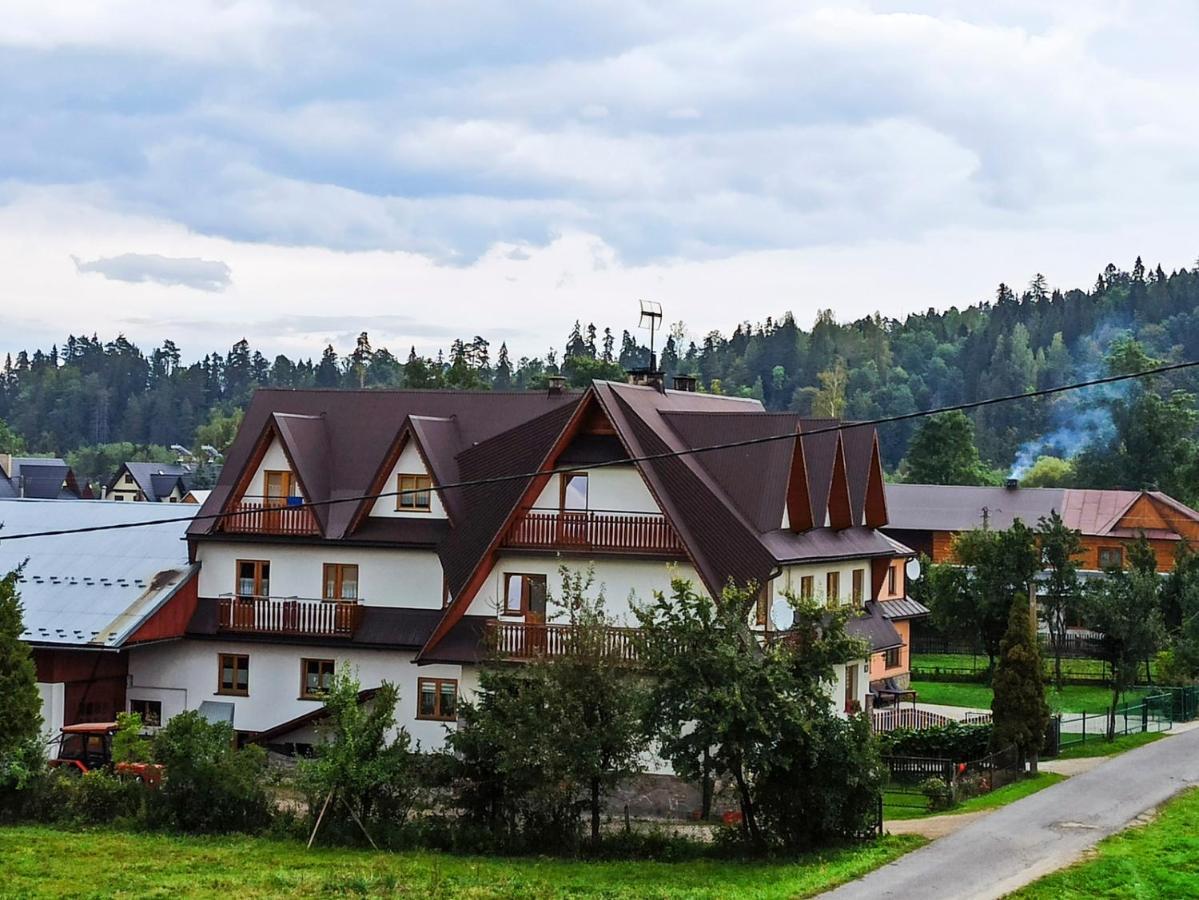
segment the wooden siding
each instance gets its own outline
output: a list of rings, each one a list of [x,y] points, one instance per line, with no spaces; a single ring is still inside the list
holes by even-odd
[[[198,573],[193,573],[188,580],[177,588],[174,594],[131,635],[126,639],[125,644],[182,637],[197,608]]]

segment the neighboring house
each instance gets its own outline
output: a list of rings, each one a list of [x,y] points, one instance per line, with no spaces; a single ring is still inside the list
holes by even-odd
[[[207,499],[211,491],[206,489],[193,489],[189,490],[180,502],[192,504],[203,504]]]
[[[196,608],[196,565],[189,562],[183,537],[196,507],[183,507],[169,513],[141,506],[85,501],[22,500],[5,503],[0,511],[0,574],[24,564],[17,584],[23,609],[24,638],[32,647],[43,704],[44,729],[53,735],[65,724],[92,721],[111,721],[129,706],[127,695],[129,650],[138,644],[181,637]],[[135,522],[174,516],[178,520],[154,526],[12,540],[12,536],[53,530]],[[161,720],[161,702],[134,701],[133,706],[150,725]]]
[[[1083,550],[1078,559],[1082,570],[1092,572],[1127,564],[1129,545],[1143,533],[1154,549],[1159,571],[1170,571],[1178,543],[1199,541],[1199,513],[1161,492],[1112,490],[953,486],[913,484],[887,484],[886,489],[890,519],[886,531],[892,537],[937,562],[953,561],[952,541],[956,534],[976,528],[1008,529],[1016,518],[1034,529],[1039,519],[1057,512],[1067,526],[1081,532]]]
[[[438,747],[457,718],[457,701],[477,689],[479,660],[489,647],[515,662],[559,648],[562,625],[546,621],[560,566],[593,569],[614,620],[612,646],[632,649],[630,597],[647,600],[678,576],[713,596],[730,583],[762,586],[753,628],[770,631],[772,601],[787,590],[861,608],[851,627],[882,654],[902,647],[905,547],[881,534],[888,512],[875,431],[866,425],[714,452],[621,462],[739,439],[802,434],[832,423],[765,411],[756,401],[600,381],[584,392],[261,391],[252,400],[217,484],[188,531],[190,558],[200,565],[197,608],[184,641],[136,648],[130,657],[130,703],[160,699],[164,718],[207,702],[225,703],[237,731],[281,744],[307,742],[322,708],[321,693],[334,671],[348,665],[367,691],[387,678],[400,689],[399,720],[425,749]],[[838,709],[865,705],[871,664],[864,659],[839,667],[832,700]],[[551,470],[572,466],[592,467],[561,475]]]
[[[110,500],[178,503],[184,501],[190,490],[191,468],[183,464],[135,462],[125,462],[106,485],[104,498]]]
[[[73,471],[64,460],[57,458],[14,457],[9,454],[0,454],[0,499],[16,499],[23,498],[36,499],[73,500],[90,498],[90,492],[80,489]]]

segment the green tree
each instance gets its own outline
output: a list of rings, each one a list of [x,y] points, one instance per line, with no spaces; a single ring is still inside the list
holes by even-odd
[[[1075,482],[1073,463],[1069,460],[1047,455],[1038,457],[1020,480],[1021,485],[1025,487],[1037,487],[1058,488],[1071,486]]]
[[[1019,752],[1022,768],[1025,760],[1029,760],[1032,773],[1036,774],[1038,756],[1049,720],[1049,711],[1045,698],[1042,662],[1026,595],[1016,593],[1011,606],[1007,630],[1001,643],[999,659],[993,680],[993,748],[998,751],[1014,745]]]
[[[0,766],[11,755],[23,755],[30,743],[38,740],[42,724],[40,696],[37,687],[36,672],[29,645],[20,639],[23,632],[21,601],[17,585],[19,568],[0,578],[0,699]]]
[[[1061,662],[1068,622],[1078,610],[1082,594],[1078,573],[1077,557],[1083,549],[1080,533],[1066,526],[1056,510],[1048,517],[1042,517],[1038,522],[1037,539],[1042,565],[1046,575],[1039,594],[1039,608],[1047,626],[1054,658],[1054,683],[1060,691],[1062,684]]]
[[[1109,739],[1114,737],[1115,713],[1121,694],[1136,683],[1139,666],[1159,649],[1164,636],[1158,592],[1160,586],[1152,550],[1142,534],[1130,551],[1130,567],[1126,569],[1108,569],[1104,577],[1090,581],[1085,597],[1085,610],[1089,626],[1103,634],[1103,653],[1112,671],[1112,695],[1108,726]]]
[[[974,442],[974,424],[961,410],[935,415],[923,420],[910,442],[907,454],[901,466],[904,481],[915,483],[958,485],[977,485],[996,484],[999,480],[997,474],[984,465]]]
[[[25,452],[25,443],[23,438],[17,433],[4,421],[0,419],[0,453],[4,453],[16,455],[21,454]]]
[[[409,735],[405,729],[395,727],[399,690],[385,680],[364,703],[358,678],[340,665],[323,697],[329,714],[318,729],[319,741],[314,745],[312,757],[299,762],[298,783],[308,797],[312,816],[317,816],[322,808],[327,808],[324,823],[336,829],[340,823],[340,834],[355,833],[345,815],[347,811],[364,823],[374,818],[401,825],[407,817],[415,794],[415,781]]]

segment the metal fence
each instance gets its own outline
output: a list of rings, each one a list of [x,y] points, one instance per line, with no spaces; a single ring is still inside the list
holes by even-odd
[[[921,788],[922,784],[932,778],[940,780],[949,787],[955,800],[987,793],[1010,783],[1018,778],[1022,772],[1018,752],[1014,746],[968,762],[955,762],[946,758],[894,756],[883,756],[889,775],[884,794],[886,804],[893,808],[928,809],[928,799]]]
[[[962,656],[981,656],[986,659],[985,650],[977,643],[967,640],[947,638],[934,634],[916,634],[911,639],[911,652],[917,654],[957,655]],[[1061,654],[1063,658],[1098,659],[1103,655],[1103,637],[1095,632],[1069,633],[1064,640]],[[1048,633],[1038,633],[1038,639],[1043,656],[1052,656],[1052,649]]]
[[[1140,702],[1119,705],[1115,711],[1113,737],[1120,737],[1124,735],[1168,731],[1175,720],[1173,714],[1175,698],[1171,692],[1161,692],[1145,697]],[[1109,711],[1096,712],[1065,713],[1052,717],[1046,738],[1045,755],[1056,755],[1062,750],[1082,745],[1089,741],[1107,740],[1109,731]]]
[[[1187,722],[1199,718],[1199,685],[1175,686],[1145,685],[1137,685],[1133,690],[1150,694],[1165,694],[1171,697],[1171,715],[1173,722]]]

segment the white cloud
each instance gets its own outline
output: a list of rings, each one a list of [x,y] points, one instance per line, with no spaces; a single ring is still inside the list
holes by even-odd
[[[177,258],[154,254],[126,253],[111,257],[103,257],[88,261],[72,256],[77,273],[97,273],[108,279],[132,283],[152,282],[168,286],[182,286],[204,291],[222,291],[231,284],[231,270],[227,264],[218,260],[206,260],[194,257],[188,258]]]

